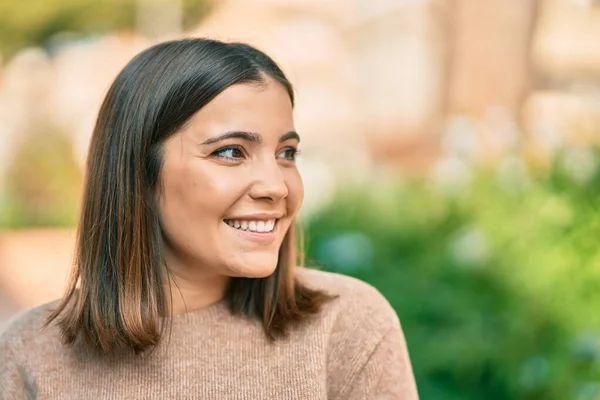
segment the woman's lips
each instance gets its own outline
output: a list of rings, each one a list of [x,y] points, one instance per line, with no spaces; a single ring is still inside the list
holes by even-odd
[[[245,229],[241,229],[243,225],[240,222],[240,227],[236,229],[235,224],[233,226],[230,220],[223,220],[223,222],[227,227],[229,229],[240,238],[259,244],[263,245],[267,245],[271,244],[276,240],[277,236],[278,221],[274,221],[272,229],[269,231],[264,231],[260,232],[256,230],[260,227],[254,224],[254,230],[249,229],[250,223]],[[269,226],[265,224],[264,229]]]

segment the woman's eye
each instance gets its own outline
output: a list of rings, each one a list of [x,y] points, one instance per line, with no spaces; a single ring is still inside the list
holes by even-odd
[[[231,147],[226,147],[218,150],[213,153],[213,155],[229,159],[239,159],[244,157],[244,155],[242,149],[236,146],[229,146]]]
[[[280,152],[279,157],[290,161],[295,161],[299,153],[298,149],[291,147],[289,147],[284,149]]]

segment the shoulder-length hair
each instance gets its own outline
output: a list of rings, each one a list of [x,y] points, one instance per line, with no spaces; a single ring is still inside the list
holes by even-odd
[[[80,336],[93,348],[106,352],[121,349],[130,349],[138,353],[155,348],[165,333],[165,321],[169,321],[171,292],[164,289],[170,274],[163,258],[163,241],[156,200],[163,158],[162,146],[166,139],[181,129],[190,117],[228,87],[240,83],[265,84],[267,76],[285,86],[293,105],[294,95],[292,86],[276,63],[264,53],[248,45],[196,38],[160,43],[138,54],[120,73],[110,88],[101,107],[90,144],[86,167],[86,176],[76,245],[75,260],[64,296],[48,318],[45,326],[56,320],[66,344],[73,344]],[[280,247],[278,264],[273,274],[264,278],[233,278],[226,295],[230,312],[261,319],[266,336],[273,340],[284,334],[289,325],[318,312],[321,306],[330,296],[302,285],[293,277],[298,256],[295,227],[293,223]]]

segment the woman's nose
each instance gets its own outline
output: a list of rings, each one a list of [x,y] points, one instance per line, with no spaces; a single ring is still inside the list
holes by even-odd
[[[288,196],[288,189],[281,166],[278,165],[277,160],[273,160],[265,161],[256,166],[256,171],[253,171],[255,179],[250,189],[250,196],[255,199],[267,199],[273,202],[275,202]]]

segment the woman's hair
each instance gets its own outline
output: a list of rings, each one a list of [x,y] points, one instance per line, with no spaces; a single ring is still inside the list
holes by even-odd
[[[101,107],[91,140],[86,167],[86,180],[78,229],[74,264],[65,294],[46,322],[46,326],[56,319],[66,344],[73,344],[80,336],[92,347],[103,352],[121,349],[132,349],[137,353],[155,348],[163,336],[171,302],[165,289],[169,273],[163,257],[163,241],[156,198],[160,188],[160,174],[163,161],[163,144],[167,138],[181,129],[190,117],[228,87],[240,83],[265,84],[267,76],[281,83],[286,88],[293,105],[294,95],[292,86],[276,63],[264,53],[248,45],[196,38],[160,43],[138,54],[120,73],[110,88]],[[226,297],[231,312],[262,319],[265,334],[271,339],[284,334],[289,325],[318,312],[324,302],[331,298],[327,294],[309,289],[295,280],[293,271],[298,259],[296,232],[293,223],[280,246],[278,266],[272,275],[264,278],[232,278]]]

